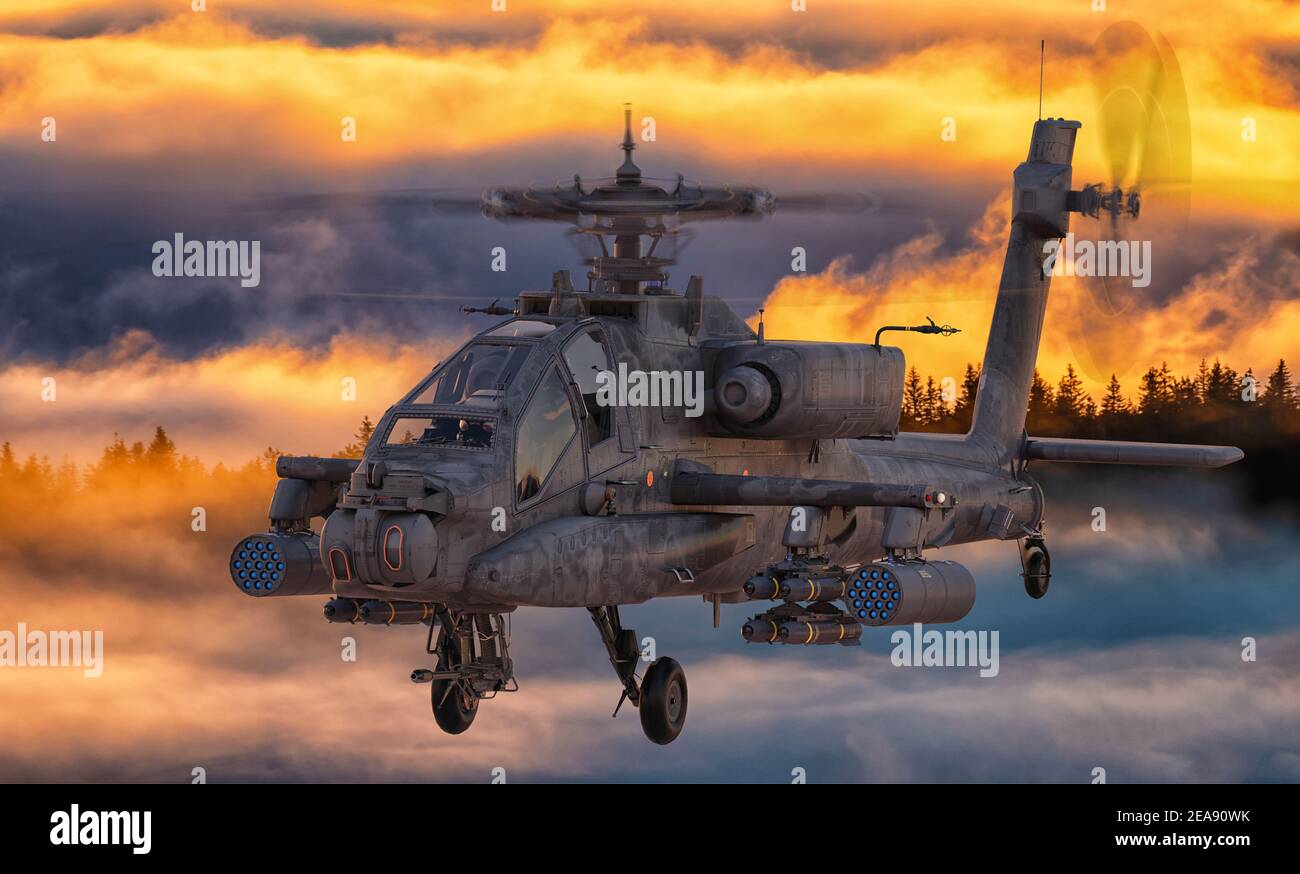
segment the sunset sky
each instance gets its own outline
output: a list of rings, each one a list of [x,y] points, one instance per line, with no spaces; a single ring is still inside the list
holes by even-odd
[[[769,336],[862,340],[880,324],[936,319],[964,328],[954,339],[901,338],[910,363],[940,379],[981,358],[1005,241],[1008,174],[1023,157],[1037,107],[1038,39],[1047,40],[1044,111],[1082,120],[1074,183],[1108,181],[1097,111],[1095,41],[1108,25],[1131,19],[1169,40],[1187,85],[1193,178],[1186,226],[1151,192],[1132,234],[1155,241],[1153,284],[1126,292],[1113,310],[1100,305],[1095,280],[1057,279],[1039,365],[1053,380],[1072,362],[1095,394],[1113,371],[1131,392],[1142,369],[1165,360],[1178,372],[1217,356],[1265,372],[1292,351],[1300,320],[1295,284],[1300,264],[1300,6],[1271,0],[1184,2],[1037,3],[1002,0],[967,8],[930,0],[904,5],[817,0],[803,13],[782,2],[663,3],[537,2],[431,4],[419,2],[211,2],[199,13],[184,2],[16,0],[0,9],[0,252],[0,403],[17,414],[4,432],[21,449],[85,457],[113,432],[166,423],[206,456],[238,461],[268,445],[324,452],[482,323],[458,315],[458,305],[546,285],[553,269],[583,269],[556,229],[437,217],[421,208],[270,213],[239,208],[265,195],[426,187],[459,191],[612,172],[624,101],[655,122],[656,138],[636,154],[648,174],[762,182],[777,191],[858,190],[881,195],[892,208],[868,216],[780,216],[762,224],[704,226],[674,273],[680,286],[691,272],[749,317],[766,300]],[[263,240],[263,282],[251,290],[232,280],[156,279],[150,272],[152,242],[173,237]],[[500,244],[510,253],[508,272],[491,272],[488,251]],[[333,400],[343,377],[359,381],[356,403]],[[60,385],[59,405],[41,403],[42,377]],[[792,274],[789,250],[807,249],[808,272]],[[1076,217],[1075,234],[1097,239],[1100,223]],[[356,119],[356,142],[340,138],[342,118]],[[55,142],[44,141],[45,119],[54,119]],[[278,396],[292,415],[269,414]],[[939,136],[950,117],[957,139]]]
[[[750,320],[765,306],[767,337],[867,341],[882,323],[948,322],[963,330],[953,338],[894,337],[923,375],[958,377],[982,356],[1009,225],[1009,182],[1038,114],[1039,40],[1046,40],[1043,114],[1081,120],[1073,183],[1109,182],[1093,44],[1110,25],[1132,20],[1168,42],[1185,83],[1191,168],[1186,209],[1154,184],[1129,235],[1154,242],[1154,281],[1104,308],[1095,283],[1055,279],[1039,366],[1053,382],[1072,364],[1095,399],[1113,372],[1131,395],[1143,370],[1163,362],[1183,374],[1216,357],[1260,375],[1300,351],[1300,4],[1283,0],[1107,0],[1023,0],[878,2],[810,0],[800,13],[786,0],[511,0],[497,13],[489,0],[208,0],[200,12],[187,0],[5,0],[0,5],[0,436],[19,454],[92,462],[114,435],[145,441],[162,424],[187,454],[237,467],[267,448],[329,455],[486,321],[458,309],[549,285],[552,270],[586,271],[559,228],[440,216],[423,207],[283,211],[249,208],[263,197],[421,188],[473,194],[487,187],[610,175],[618,164],[624,102],[657,131],[635,154],[646,175],[765,184],[775,191],[863,191],[884,205],[867,215],[779,215],[764,222],[703,225],[671,275],[677,289],[693,274]],[[210,755],[240,779],[476,778],[509,749],[518,767],[539,777],[656,779],[636,732],[611,736],[612,684],[593,636],[583,653],[552,651],[550,641],[589,634],[586,617],[532,610],[521,626],[535,681],[455,747],[433,730],[405,676],[423,641],[386,639],[352,676],[329,673],[338,698],[296,681],[293,670],[338,643],[315,604],[237,605],[213,573],[230,538],[265,523],[266,483],[219,496],[231,513],[206,543],[167,528],[168,552],[153,571],[132,563],[151,547],[145,532],[189,511],[190,496],[152,495],[128,525],[106,501],[69,568],[23,551],[41,538],[12,507],[0,551],[18,570],[0,580],[0,625],[102,622],[122,655],[101,684],[87,689],[71,675],[0,675],[0,779],[185,779],[189,762]],[[1177,724],[1173,747],[1126,759],[1132,779],[1300,779],[1295,672],[1261,664],[1260,686],[1236,686],[1235,639],[1256,632],[1293,663],[1300,647],[1300,614],[1273,608],[1284,563],[1265,558],[1256,570],[1273,588],[1252,592],[1239,620],[1182,604],[1150,631],[1114,600],[1102,568],[1086,565],[1066,602],[1034,615],[1020,592],[1014,550],[976,548],[971,562],[1006,583],[972,618],[986,623],[1000,608],[1034,660],[1008,675],[1006,714],[980,707],[977,682],[941,677],[907,688],[865,651],[850,662],[752,660],[731,630],[711,638],[698,602],[689,623],[663,603],[643,613],[702,663],[699,695],[721,712],[659,776],[761,778],[730,748],[733,732],[757,731],[764,751],[780,750],[780,722],[738,717],[763,703],[757,672],[805,715],[825,763],[850,761],[849,779],[971,779],[1074,779],[1109,743],[1158,746],[1149,736]],[[1212,607],[1238,603],[1226,582],[1237,537],[1294,551],[1293,536],[1236,522],[1217,530],[1173,500],[1154,533],[1122,528],[1122,554],[1157,581],[1131,609],[1153,613],[1190,592]],[[260,239],[263,280],[155,278],[151,245],[180,233],[191,239]],[[394,717],[379,734],[400,752],[367,761],[368,722],[345,720],[360,695]],[[1222,692],[1269,715],[1243,728],[1221,714],[1200,718],[1196,703]],[[1006,750],[981,760],[1010,729],[1056,744],[1023,767]],[[1087,505],[1062,510],[1068,552],[1087,564]],[[917,735],[909,713],[972,718],[972,738],[942,727]],[[1194,661],[1198,676],[1151,699],[1150,678]],[[1089,717],[1057,697],[1063,687],[1098,696]],[[1226,737],[1257,753],[1254,759],[1215,758]],[[1160,566],[1189,558],[1186,592]],[[1102,224],[1075,216],[1074,234],[1097,240]],[[807,249],[807,273],[791,272],[791,248]],[[507,248],[508,271],[489,269],[494,246]],[[1113,714],[1100,735],[1073,728]],[[1081,665],[1114,673],[1104,690]],[[766,762],[782,780],[789,764],[773,752]],[[194,644],[191,616],[214,630]],[[330,726],[298,750],[308,724]],[[341,138],[344,119],[356,120],[356,141]],[[1071,610],[1095,610],[1080,632]],[[281,651],[287,634],[307,648]],[[113,728],[81,733],[96,718]],[[51,740],[82,752],[52,753]]]

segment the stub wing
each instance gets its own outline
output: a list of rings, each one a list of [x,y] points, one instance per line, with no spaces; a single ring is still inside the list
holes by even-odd
[[[1142,465],[1147,466],[1174,466],[1204,468],[1219,468],[1236,462],[1245,457],[1239,448],[1227,446],[1058,438],[1028,437],[1023,452],[1024,459],[1060,462]]]

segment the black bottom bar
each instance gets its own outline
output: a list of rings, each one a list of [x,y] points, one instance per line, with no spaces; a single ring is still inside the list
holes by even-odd
[[[9,786],[0,788],[0,832],[6,859],[35,854],[53,860],[165,858],[186,861],[282,859],[296,866],[317,860],[337,863],[354,852],[364,859],[376,849],[371,839],[378,831],[391,844],[428,847],[443,840],[456,847],[498,847],[503,834],[517,835],[519,849],[575,840],[590,852],[598,835],[627,836],[627,811],[658,811],[683,827],[732,798],[737,806],[755,802],[754,788],[717,787],[718,803],[701,804],[708,788],[613,786],[519,791],[528,781],[519,779],[514,790],[416,786],[277,786],[255,785]],[[1294,786],[959,785],[840,786],[821,790],[814,784],[795,789],[776,787],[763,794],[772,809],[801,809],[816,798],[819,811],[840,811],[848,828],[831,830],[835,842],[854,834],[874,856],[910,852],[927,860],[948,855],[998,861],[1133,855],[1182,861],[1192,855],[1230,864],[1243,853],[1263,849],[1277,857],[1295,848]],[[144,845],[144,818],[117,817],[119,844],[87,846],[82,840],[98,829],[104,839],[113,836],[100,812],[148,812],[148,853],[133,853]],[[66,825],[75,808],[79,819],[78,844],[72,844]],[[563,792],[562,804],[546,804],[545,795]]]

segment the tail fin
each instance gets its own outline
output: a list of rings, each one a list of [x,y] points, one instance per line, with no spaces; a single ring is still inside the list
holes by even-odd
[[[1003,458],[1009,458],[1017,449],[1024,430],[1030,388],[1040,340],[1050,281],[1044,270],[1046,242],[1064,237],[1068,230],[1068,206],[1072,177],[1072,158],[1079,122],[1048,118],[1035,122],[1028,158],[1015,169],[1011,225],[1005,259],[976,398],[970,437],[990,445]]]

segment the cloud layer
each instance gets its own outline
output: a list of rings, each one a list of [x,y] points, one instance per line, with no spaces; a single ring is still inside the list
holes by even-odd
[[[617,686],[585,611],[522,609],[513,618],[513,648],[522,689],[486,703],[469,733],[449,738],[432,724],[426,688],[408,683],[409,670],[426,664],[424,629],[328,625],[319,614],[322,598],[250,599],[235,590],[224,569],[229,544],[261,526],[272,474],[251,469],[240,474],[159,481],[111,478],[79,496],[0,493],[3,628],[104,630],[106,670],[97,680],[65,668],[0,668],[0,779],[50,781],[143,780],[184,783],[201,766],[211,781],[487,781],[500,766],[511,780],[787,781],[798,767],[813,781],[1090,781],[1094,767],[1105,767],[1110,782],[1300,780],[1295,728],[1300,722],[1300,609],[1289,591],[1295,557],[1294,532],[1250,518],[1226,477],[1082,476],[1048,471],[1055,578],[1047,599],[1031,602],[1021,590],[1013,545],[993,543],[942,551],[973,568],[981,590],[975,609],[959,627],[999,632],[999,674],[985,680],[976,669],[893,667],[888,633],[868,633],[861,648],[763,647],[743,644],[737,630],[753,607],[726,606],[720,631],[711,629],[709,608],[695,599],[667,599],[625,610],[625,621],[687,667],[691,710],[685,734],[668,749],[648,745],[630,708],[611,721]],[[1109,508],[1108,532],[1092,531],[1090,508],[1100,502]],[[199,503],[207,509],[208,531],[192,532],[190,510]],[[1256,639],[1258,660],[1242,660],[1242,639]],[[340,658],[345,636],[356,640],[357,661]],[[46,535],[51,526],[66,533],[56,545]]]

